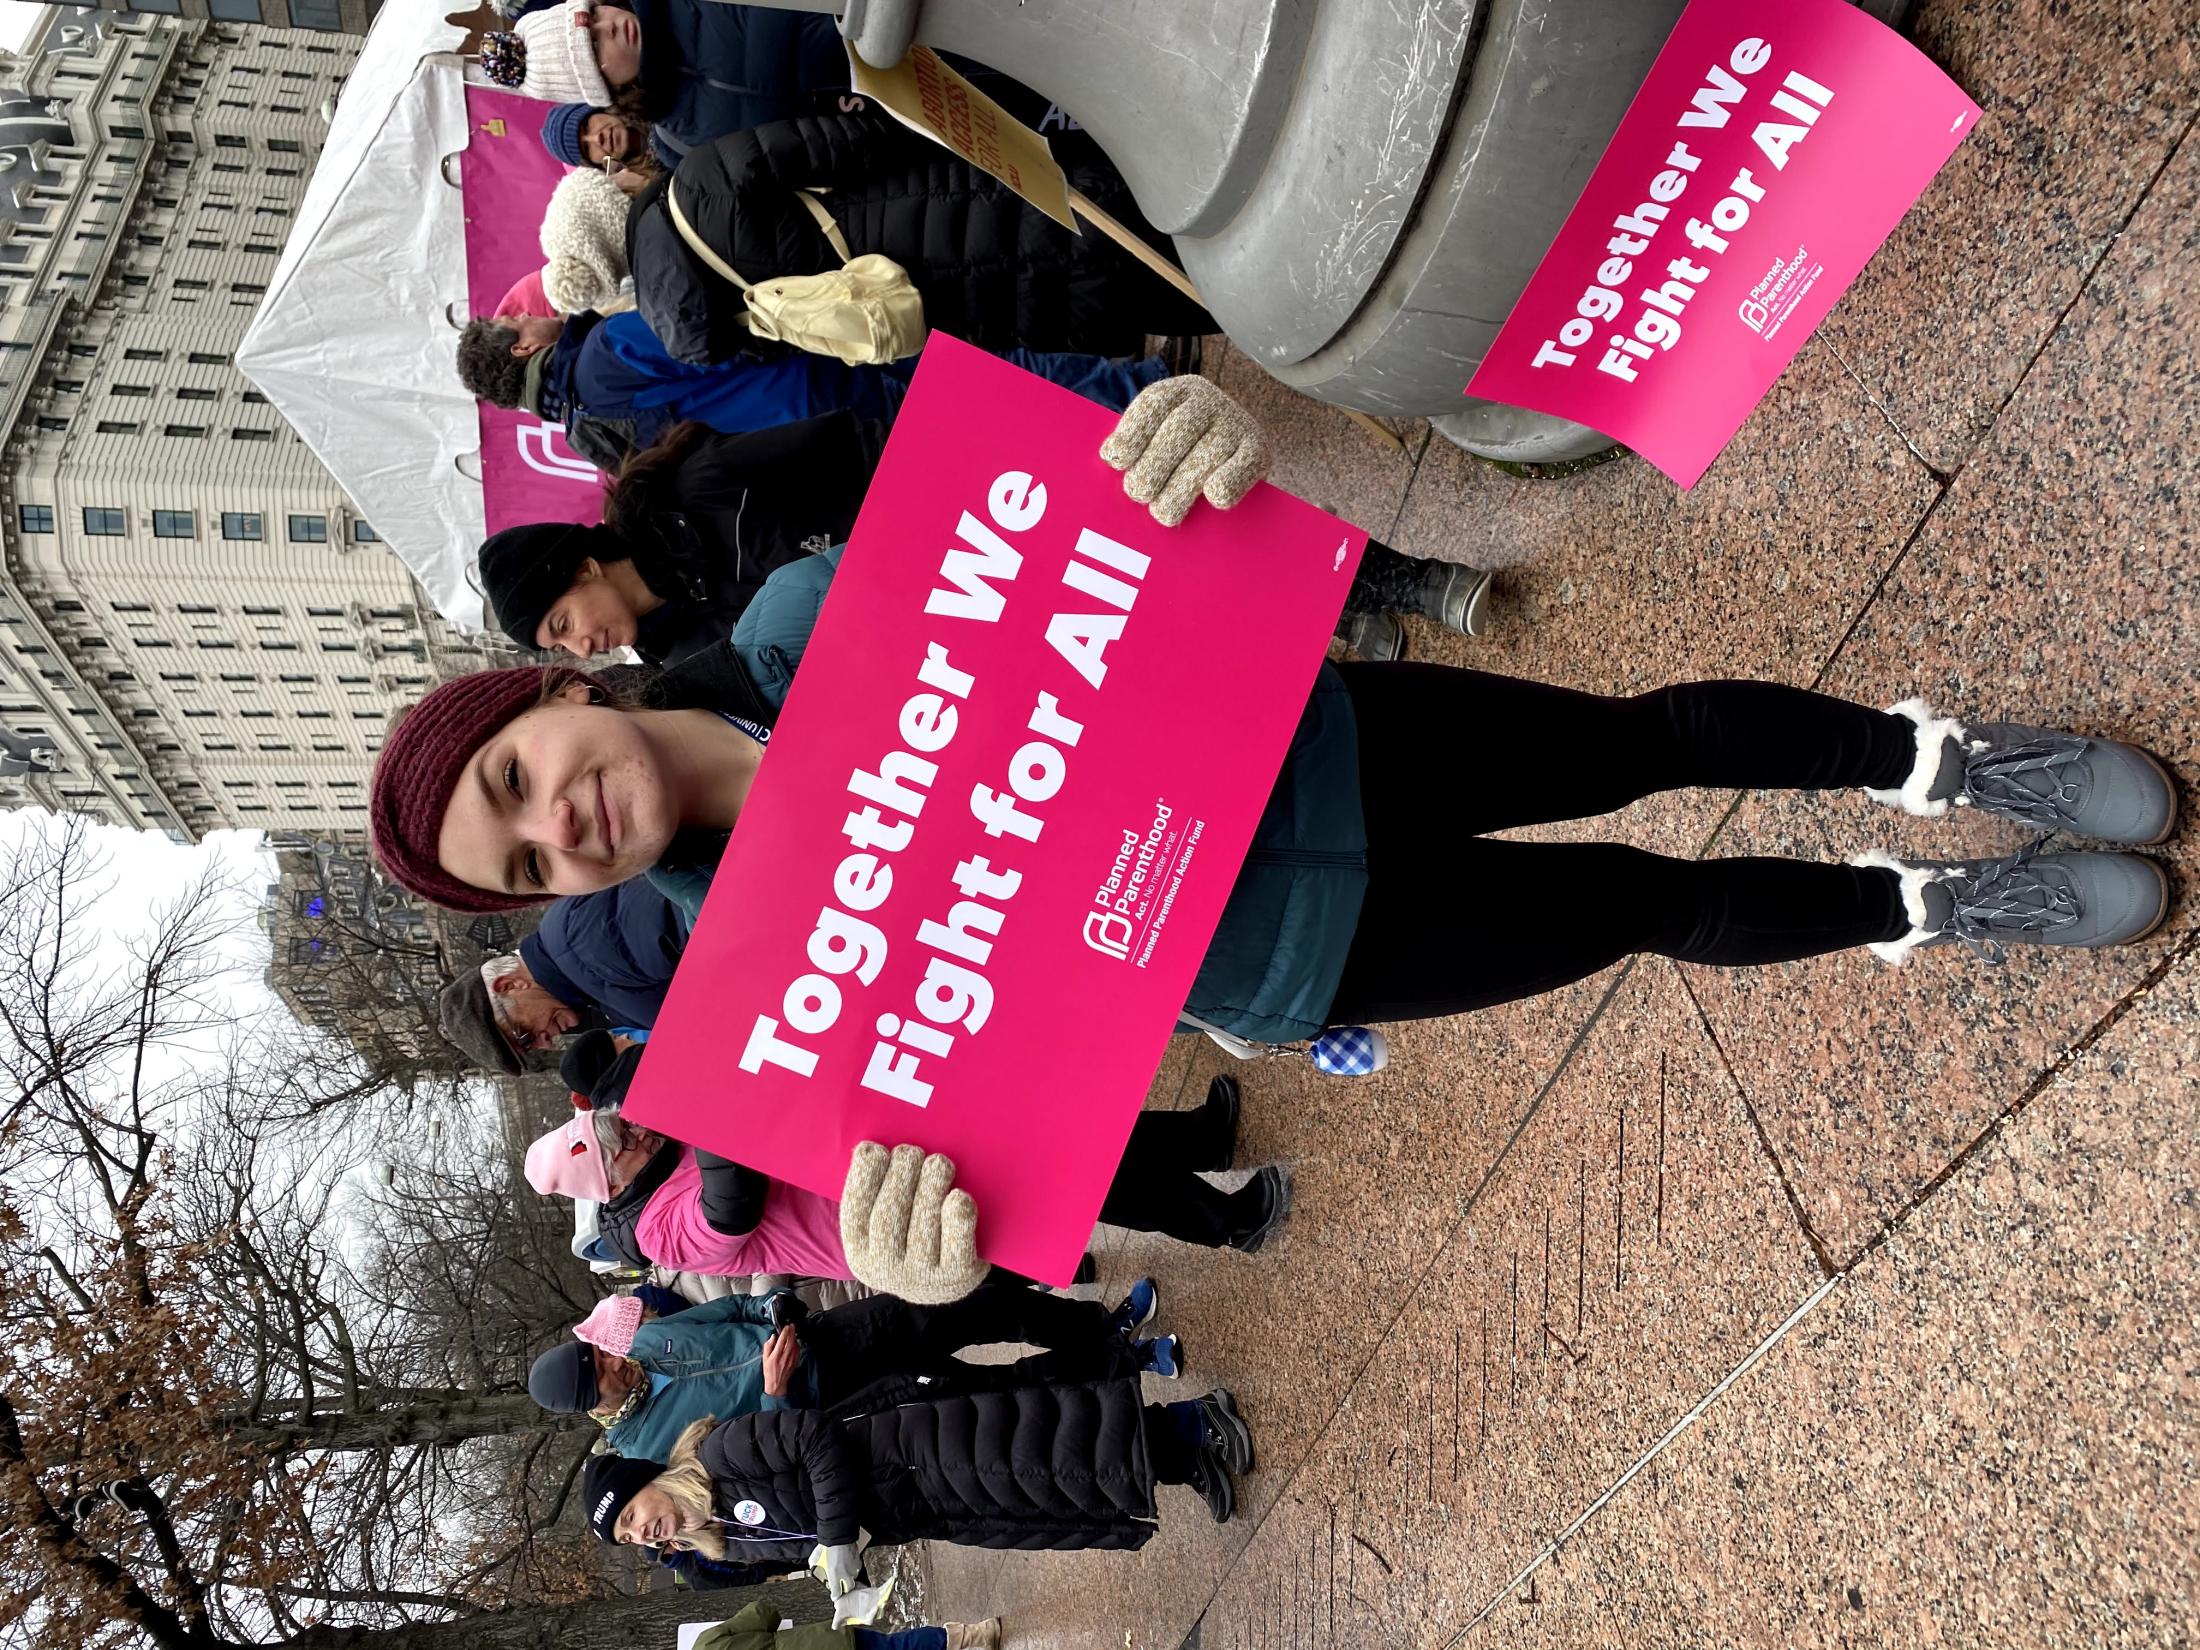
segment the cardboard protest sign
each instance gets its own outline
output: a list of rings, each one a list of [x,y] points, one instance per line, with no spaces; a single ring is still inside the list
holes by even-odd
[[[1979,108],[1910,44],[1845,0],[1691,0],[1574,209],[1466,390],[1470,393],[1582,422],[1634,448],[1683,487],[1693,486],[1975,122]]]
[[[1366,535],[1266,485],[1228,513],[1201,504],[1181,528],[1161,529],[1096,455],[1116,415],[957,340],[932,336],[625,1107],[628,1117],[821,1194],[838,1197],[852,1147],[865,1138],[950,1153],[980,1210],[979,1245],[988,1259],[1053,1283],[1069,1278],[1297,726]]]
[[[471,85],[465,90],[472,137],[458,164],[464,202],[468,302],[474,315],[489,315],[516,280],[543,267],[539,228],[552,193],[569,170],[546,150],[539,134],[550,104],[505,91]],[[530,522],[601,520],[603,475],[564,442],[562,428],[528,412],[503,409],[480,403],[483,503],[488,532]]]
[[[1044,138],[1029,129],[942,61],[931,48],[917,44],[894,68],[882,70],[865,63],[850,50],[853,89],[872,99],[900,121],[946,147],[971,164],[1002,182],[1024,199],[1076,234],[1068,183]]]

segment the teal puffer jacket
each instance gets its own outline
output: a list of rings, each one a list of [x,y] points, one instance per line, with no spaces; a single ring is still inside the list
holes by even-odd
[[[1356,926],[1367,877],[1355,714],[1341,676],[1325,663],[1316,681],[1247,855],[1185,1004],[1187,1016],[1246,1040],[1280,1042],[1309,1038],[1324,1029]],[[841,555],[837,549],[781,567],[771,575],[732,631],[731,652],[761,700],[775,709],[784,702]],[[694,920],[709,886],[709,868],[692,862],[660,864],[650,878]]]

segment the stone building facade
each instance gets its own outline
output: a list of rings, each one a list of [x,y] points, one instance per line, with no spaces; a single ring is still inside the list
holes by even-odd
[[[95,10],[54,8],[20,55],[0,56],[0,736],[0,806],[35,802],[190,839],[217,827],[354,831],[364,825],[368,774],[390,715],[440,676],[488,663],[479,640],[450,631],[313,456],[233,366],[232,356],[277,263],[325,128],[323,115],[358,52],[356,37]]]

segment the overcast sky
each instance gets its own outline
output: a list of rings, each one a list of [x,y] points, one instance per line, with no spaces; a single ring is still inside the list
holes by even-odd
[[[19,49],[45,8],[19,0],[0,0],[0,47],[11,51]]]
[[[117,952],[131,935],[144,931],[150,913],[208,865],[219,866],[235,884],[232,909],[246,920],[233,951],[239,966],[235,978],[225,982],[228,1003],[238,1019],[281,1004],[264,983],[269,941],[252,920],[277,872],[273,856],[259,832],[216,831],[196,845],[177,845],[158,833],[99,825],[92,827],[91,838],[108,867],[101,881],[111,885],[90,912],[94,923]],[[26,833],[46,834],[57,820],[39,808],[0,810],[0,857],[11,855]]]

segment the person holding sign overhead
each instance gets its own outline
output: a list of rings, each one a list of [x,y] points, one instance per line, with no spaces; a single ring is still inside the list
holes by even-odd
[[[1988,956],[2011,944],[2099,947],[2144,939],[2168,914],[2169,880],[2156,862],[2127,852],[2034,852],[1975,860],[1898,859],[1878,852],[1841,866],[1763,856],[1683,861],[1608,842],[1506,842],[1483,833],[1610,811],[1657,790],[1687,786],[1854,790],[1927,817],[1961,806],[2115,843],[2161,842],[2175,827],[2175,792],[2152,757],[2107,740],[2014,724],[1969,725],[1914,700],[1886,712],[1771,682],[1701,682],[1615,699],[1447,666],[1323,665],[1183,1011],[1240,1044],[1292,1044],[1335,1024],[1448,1016],[1561,987],[1641,951],[1716,967],[1766,966],[1860,946],[1894,962],[1921,948],[1960,946]],[[391,733],[373,779],[372,840],[392,878],[418,895],[468,911],[504,910],[644,874],[693,914],[747,796],[837,563],[832,555],[806,558],[772,576],[722,652],[691,663],[680,708],[630,708],[559,672],[489,672],[440,685]],[[975,1285],[974,1208],[941,1160],[859,1146],[840,1205],[844,1245],[858,1276],[904,1295]],[[1179,377],[1142,393],[1101,450],[1164,525],[1180,521],[1199,496],[1225,508],[1249,490],[1266,463],[1258,425],[1212,383]],[[1423,777],[1440,731],[1456,729],[1464,771],[1435,786]],[[888,845],[907,822],[888,798],[848,827]],[[1018,517],[1016,498],[998,489],[987,507]]]

